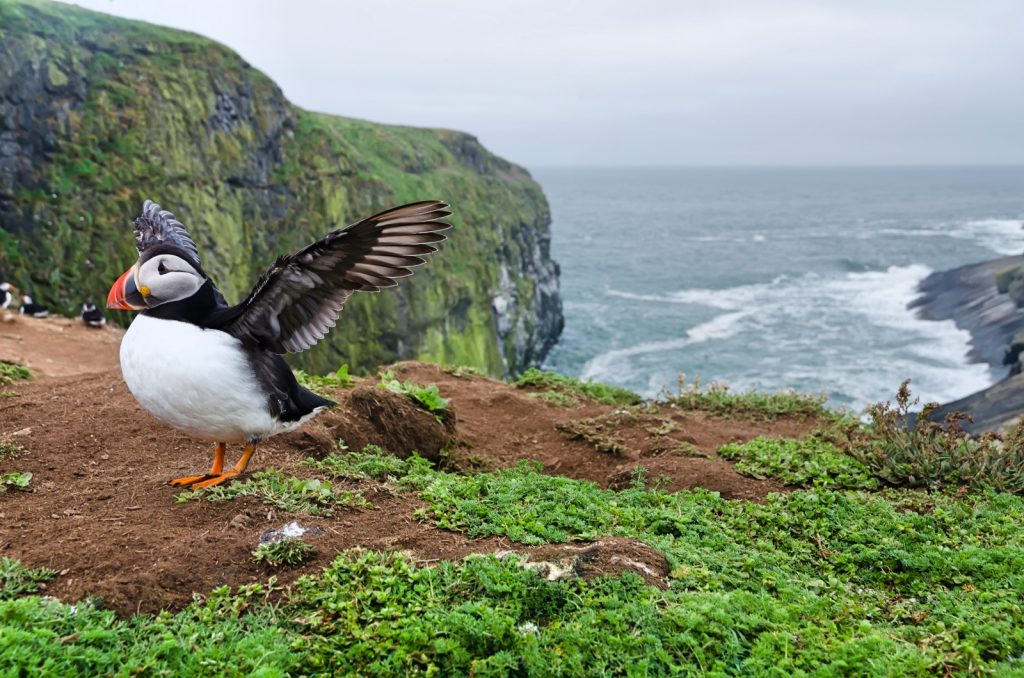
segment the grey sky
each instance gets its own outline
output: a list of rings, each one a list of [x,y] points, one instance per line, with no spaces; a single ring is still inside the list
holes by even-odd
[[[84,7],[195,31],[225,43],[277,81],[295,104],[311,109],[385,122],[462,129],[477,135],[491,150],[522,164],[855,164],[1024,163],[1024,3],[1019,0],[823,1],[778,0],[629,2],[533,0],[518,1],[452,0],[436,2],[285,0],[77,0]]]

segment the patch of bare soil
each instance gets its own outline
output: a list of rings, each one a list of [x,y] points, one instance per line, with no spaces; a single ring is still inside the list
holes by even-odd
[[[45,376],[6,387],[15,393],[0,399],[0,440],[24,446],[23,453],[0,462],[0,472],[32,471],[31,492],[10,492],[0,497],[0,555],[19,559],[28,567],[50,567],[62,572],[45,591],[67,601],[95,595],[122,614],[180,608],[194,596],[218,586],[264,581],[272,572],[251,559],[261,533],[293,519],[250,498],[214,503],[199,500],[178,505],[168,479],[204,471],[212,459],[212,447],[179,434],[146,414],[127,391],[117,367],[118,330],[91,330],[69,320],[20,320],[0,326],[0,359],[23,361]],[[719,420],[664,409],[648,414],[622,416],[615,408],[591,403],[561,408],[501,382],[479,377],[462,378],[430,365],[410,362],[394,366],[402,379],[437,384],[452,410],[441,422],[400,395],[377,389],[372,380],[332,393],[340,407],[322,414],[299,430],[261,443],[249,470],[276,467],[300,476],[311,472],[301,461],[336,451],[339,437],[353,450],[371,442],[402,456],[415,450],[452,468],[508,466],[526,458],[543,462],[545,472],[590,480],[608,488],[627,485],[637,464],[671,490],[701,486],[731,497],[757,499],[782,487],[738,475],[728,463],[713,456],[719,444],[764,435],[802,435],[814,424],[800,421],[752,422]],[[309,540],[318,551],[312,560],[277,574],[283,584],[329,563],[337,551],[352,547],[404,551],[423,562],[461,558],[469,554],[513,551],[577,577],[632,571],[663,585],[667,567],[659,553],[630,540],[601,540],[595,543],[526,547],[497,538],[473,539],[413,519],[421,500],[371,483],[359,486],[374,509],[339,509],[331,518],[298,518],[304,526],[322,528],[322,534]],[[603,450],[592,441],[567,432],[574,422],[614,441],[614,451]],[[229,448],[228,463],[241,451]]]

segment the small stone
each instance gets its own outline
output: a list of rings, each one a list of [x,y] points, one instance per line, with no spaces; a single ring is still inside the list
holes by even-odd
[[[229,522],[229,526],[236,529],[243,529],[248,527],[250,520],[248,516],[240,513],[234,516]]]

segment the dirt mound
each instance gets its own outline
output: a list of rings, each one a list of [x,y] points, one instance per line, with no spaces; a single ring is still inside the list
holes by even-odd
[[[176,490],[167,485],[168,479],[206,470],[212,457],[212,447],[166,428],[141,409],[124,386],[116,363],[118,330],[91,331],[68,320],[33,321],[23,319],[0,328],[0,359],[23,360],[43,375],[11,386],[0,400],[0,440],[25,447],[18,456],[0,461],[0,472],[32,471],[31,492],[10,492],[0,498],[0,555],[21,559],[29,567],[51,567],[61,572],[46,592],[68,600],[97,595],[122,614],[178,607],[219,585],[264,581],[270,572],[250,558],[262,532],[294,518],[245,497],[228,502],[175,502]],[[430,365],[410,362],[393,367],[403,380],[437,384],[455,412],[440,422],[402,396],[377,388],[373,379],[331,393],[340,406],[319,416],[297,432],[270,439],[259,446],[250,469],[278,468],[297,476],[313,473],[302,461],[337,451],[340,438],[353,450],[371,442],[402,456],[415,450],[452,468],[509,466],[525,458],[543,462],[545,472],[590,480],[609,488],[630,483],[638,465],[670,490],[701,485],[730,497],[756,499],[781,488],[774,483],[744,478],[713,454],[719,445],[760,435],[803,435],[813,423],[783,420],[770,423],[716,420],[663,408],[637,414],[587,401],[566,408],[496,380],[452,374]],[[414,496],[397,494],[380,484],[359,485],[374,509],[339,509],[332,518],[298,518],[304,525],[322,528],[314,559],[279,576],[285,584],[302,573],[318,571],[341,549],[352,547],[405,551],[426,562],[511,549],[536,561],[562,563],[580,577],[632,569],[653,582],[663,581],[666,567],[659,553],[628,540],[528,548],[500,539],[471,539],[415,520],[412,513],[423,504]],[[228,448],[229,464],[240,450]]]

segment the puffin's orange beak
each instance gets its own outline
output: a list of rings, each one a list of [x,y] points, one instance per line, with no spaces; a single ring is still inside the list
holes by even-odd
[[[125,310],[140,310],[146,308],[145,300],[136,283],[136,275],[138,264],[135,264],[121,275],[110,289],[107,300],[108,309]]]

